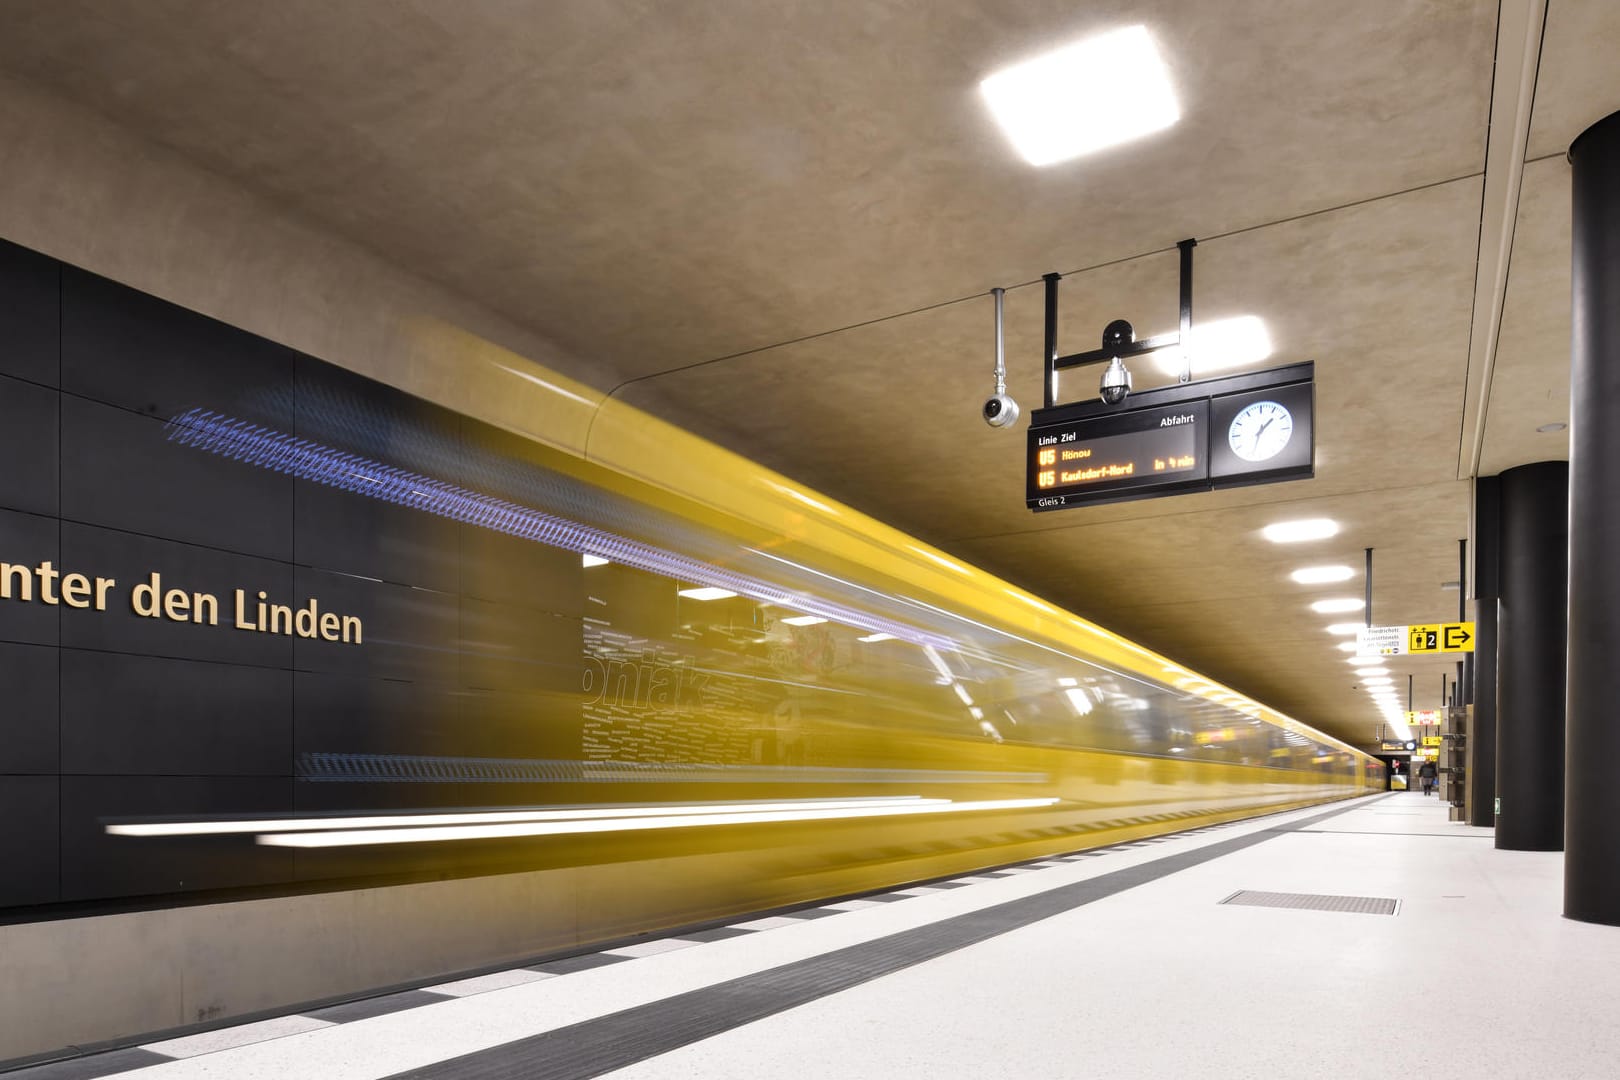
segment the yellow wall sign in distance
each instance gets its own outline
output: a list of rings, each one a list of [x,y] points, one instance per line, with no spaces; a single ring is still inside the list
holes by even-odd
[[[1439,748],[1442,744],[1442,739],[1437,736],[1427,736],[1422,739],[1422,745],[1426,748]]]
[[[1474,652],[1475,623],[1471,622],[1453,623],[1412,625],[1408,627],[1408,652],[1412,654]]]

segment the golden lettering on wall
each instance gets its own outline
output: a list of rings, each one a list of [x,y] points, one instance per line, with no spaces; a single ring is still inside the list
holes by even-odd
[[[256,591],[256,598],[250,600],[247,589],[234,590],[233,629],[353,644],[363,644],[363,627],[360,617],[319,610],[318,600],[312,597],[300,608],[274,602],[266,591]],[[0,599],[107,611],[109,594],[118,586],[115,579],[76,573],[61,573],[49,560],[32,567],[0,561]],[[220,625],[220,601],[215,594],[165,586],[160,573],[154,572],[130,590],[130,610],[139,617],[214,626]]]

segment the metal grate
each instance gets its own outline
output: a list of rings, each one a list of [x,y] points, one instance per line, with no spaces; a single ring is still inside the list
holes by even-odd
[[[1226,904],[1309,910],[1392,915],[1398,912],[1399,901],[1391,898],[1285,893],[1245,890],[1240,890],[1219,902]]]

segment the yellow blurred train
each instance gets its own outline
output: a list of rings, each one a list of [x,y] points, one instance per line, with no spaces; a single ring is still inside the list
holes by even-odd
[[[584,908],[562,945],[844,894],[1383,790],[1381,764],[1354,749],[790,480],[565,379],[486,349],[470,354],[547,391],[537,428],[588,433],[588,444],[517,445],[503,432],[473,428],[452,452],[394,421],[369,458],[351,433],[378,428],[366,405],[336,395],[298,414],[299,437],[202,410],[170,421],[177,443],[521,541],[553,560],[540,588],[554,617],[579,624],[578,644],[522,658],[533,665],[569,668],[578,685],[532,703],[524,728],[545,737],[511,736],[498,757],[422,753],[406,733],[387,753],[351,753],[339,744],[303,754],[301,780],[348,785],[361,800],[391,789],[389,815],[336,799],[320,819],[234,822],[260,845],[298,849],[301,879],[363,882],[367,875],[472,877],[529,870],[576,876],[567,889],[597,895],[596,879],[614,882],[612,901]],[[522,651],[523,642],[460,639],[450,646],[473,656]],[[458,792],[453,809],[436,803],[427,779]],[[513,554],[512,581],[538,580]],[[488,803],[468,807],[465,792],[482,790]],[[468,732],[481,722],[475,708],[459,721]],[[113,826],[133,836],[152,825]]]

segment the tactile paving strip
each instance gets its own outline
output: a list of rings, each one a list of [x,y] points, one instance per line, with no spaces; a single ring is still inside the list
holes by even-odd
[[[911,966],[1263,842],[1280,833],[1315,824],[1357,807],[1330,810],[1279,829],[1252,832],[1099,876],[675,996],[395,1074],[384,1080],[588,1080]]]
[[[1393,915],[1398,911],[1399,901],[1391,898],[1270,892],[1251,890],[1241,890],[1219,902],[1225,904],[1322,911]]]

